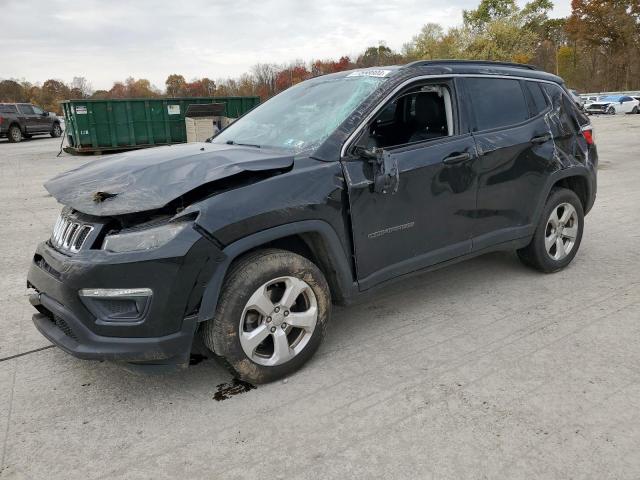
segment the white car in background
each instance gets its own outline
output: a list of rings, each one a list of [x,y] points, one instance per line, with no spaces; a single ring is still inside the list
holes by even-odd
[[[640,101],[630,96],[624,95],[608,95],[599,98],[598,100],[587,105],[585,109],[588,114],[600,114],[637,113],[640,111]]]

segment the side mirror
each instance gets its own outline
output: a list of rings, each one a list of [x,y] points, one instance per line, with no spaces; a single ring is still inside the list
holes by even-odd
[[[41,114],[43,117],[47,117],[49,116],[49,112],[47,111],[43,111],[43,113]]]
[[[389,194],[394,194],[397,192],[399,184],[399,172],[396,158],[392,156],[389,152],[379,149],[376,161],[376,170],[374,178],[374,187],[373,189],[375,193]]]
[[[389,194],[394,194],[397,192],[399,183],[399,173],[397,161],[389,152],[381,148],[372,148],[368,149],[360,146],[354,150],[357,155],[370,161],[373,165],[374,172],[373,189],[374,193]]]

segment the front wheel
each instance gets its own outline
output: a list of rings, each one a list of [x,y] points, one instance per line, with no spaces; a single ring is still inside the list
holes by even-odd
[[[573,191],[565,188],[553,189],[546,203],[538,225],[530,244],[517,252],[523,263],[545,273],[555,272],[567,266],[574,258],[580,245],[584,226],[584,215],[581,201]]]
[[[616,113],[616,112],[615,108],[611,106],[612,107],[608,107],[607,112],[607,114],[611,115],[615,115]]]
[[[203,325],[203,338],[205,345],[217,355],[236,377],[252,383],[266,383],[288,375],[300,368],[316,351],[324,336],[331,312],[331,300],[329,288],[323,274],[318,267],[306,258],[291,252],[275,249],[267,249],[252,253],[235,262],[227,276],[218,303],[214,319]]]
[[[56,123],[55,123],[52,128],[51,132],[50,133],[51,137],[55,138],[59,138],[62,134],[62,130],[60,124]]]

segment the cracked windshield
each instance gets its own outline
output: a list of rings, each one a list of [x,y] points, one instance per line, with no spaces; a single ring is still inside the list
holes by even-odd
[[[212,142],[217,143],[239,144],[266,147],[284,148],[298,153],[315,149],[354,111],[357,106],[387,78],[376,76],[358,76],[321,77],[312,81],[308,81],[290,88],[257,108],[219,134]]]

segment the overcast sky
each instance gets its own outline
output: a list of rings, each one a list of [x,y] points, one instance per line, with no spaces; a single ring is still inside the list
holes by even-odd
[[[164,81],[170,73],[180,73],[188,80],[205,76],[214,79],[240,75],[257,62],[282,63],[297,59],[303,60],[333,58],[346,54],[353,56],[368,46],[383,40],[392,48],[398,49],[428,22],[437,22],[446,27],[460,24],[462,9],[474,8],[480,0],[324,0],[320,1],[298,0],[169,0],[0,0],[0,78],[17,78],[39,83],[51,77],[69,82],[75,76],[85,76],[95,89],[110,88],[113,82],[130,76],[149,79],[157,87],[164,89]],[[557,0],[553,16],[567,16],[570,10],[570,0]]]

